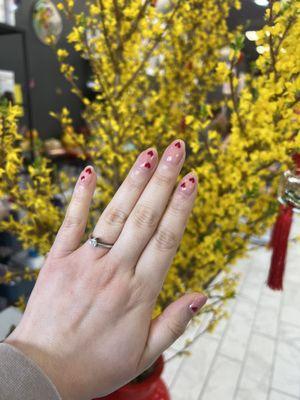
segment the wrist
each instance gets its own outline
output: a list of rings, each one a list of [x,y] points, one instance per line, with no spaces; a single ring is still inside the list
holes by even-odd
[[[41,347],[26,341],[18,339],[19,338],[9,336],[4,342],[15,349],[20,352],[38,368],[44,376],[53,386],[62,400],[71,400],[71,397],[67,390],[69,386],[67,382],[67,374],[64,373],[64,366],[57,367],[57,363],[52,355],[45,349],[41,348]],[[72,400],[75,398],[72,396]]]

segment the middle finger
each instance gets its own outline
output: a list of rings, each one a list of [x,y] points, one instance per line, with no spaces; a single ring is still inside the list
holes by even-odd
[[[135,266],[144,248],[151,238],[165,210],[184,161],[185,155],[185,143],[181,140],[176,140],[168,146],[164,153],[160,162],[154,174],[139,199],[128,218],[122,231],[118,239],[111,250],[112,257],[122,254],[122,264],[125,266]]]

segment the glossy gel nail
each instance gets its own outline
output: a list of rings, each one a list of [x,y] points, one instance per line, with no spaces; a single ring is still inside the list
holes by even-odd
[[[181,140],[176,140],[167,148],[164,154],[163,159],[165,162],[174,165],[178,165],[184,156],[185,148],[184,142]]]
[[[186,175],[188,176],[184,177],[182,181],[179,185],[179,191],[184,194],[187,195],[189,195],[193,193],[196,186],[197,180],[195,176],[193,175]]]
[[[153,149],[149,149],[140,154],[137,163],[137,167],[146,170],[151,170],[154,166],[156,163],[156,153]]]
[[[189,306],[189,308],[192,313],[192,314],[196,314],[205,304],[207,301],[207,297],[205,296],[201,296],[193,301]]]
[[[82,172],[79,178],[79,182],[83,184],[88,183],[90,181],[93,174],[93,167],[89,166],[88,165]]]

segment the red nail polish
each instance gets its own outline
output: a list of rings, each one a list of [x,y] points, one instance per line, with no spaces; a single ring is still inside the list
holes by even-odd
[[[89,166],[88,168],[85,169],[87,170],[85,170],[88,174],[92,174],[92,170]]]
[[[194,314],[198,312],[205,304],[207,301],[207,297],[205,296],[201,296],[193,301],[189,306],[190,311]]]
[[[192,177],[188,179],[190,180],[189,181],[193,183],[195,183],[195,179],[196,178]]]
[[[186,183],[184,181],[181,185],[182,188],[185,188],[186,187]]]
[[[146,153],[151,157],[155,156],[154,155],[154,152],[151,150],[150,150]]]
[[[150,169],[151,168],[151,164],[148,162],[147,161],[144,165],[145,168]]]
[[[181,143],[179,141],[174,144],[177,148],[181,148]]]

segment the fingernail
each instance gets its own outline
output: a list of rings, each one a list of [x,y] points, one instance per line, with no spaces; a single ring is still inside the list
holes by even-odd
[[[192,174],[190,174],[183,178],[183,179],[179,185],[178,190],[186,195],[189,195],[193,193],[197,183],[197,178]]]
[[[88,165],[82,172],[79,178],[79,182],[84,184],[89,182],[90,181],[93,174],[93,167],[89,166]]]
[[[151,148],[142,152],[137,161],[137,165],[136,165],[138,169],[147,170],[152,170],[155,165],[156,165],[157,159],[157,154],[155,150]]]
[[[167,148],[163,156],[164,161],[173,165],[178,165],[182,159],[184,155],[185,151],[185,146],[183,141],[181,140],[176,140]]]
[[[203,295],[194,300],[189,306],[189,308],[193,315],[194,314],[195,314],[204,306],[207,301],[207,297]]]

